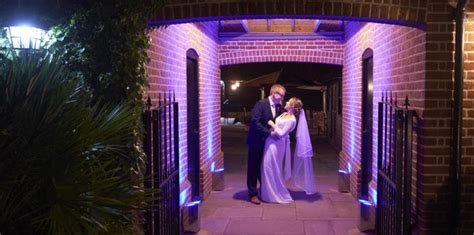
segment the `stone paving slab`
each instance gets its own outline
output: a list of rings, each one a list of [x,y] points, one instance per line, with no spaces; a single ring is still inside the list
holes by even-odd
[[[337,218],[337,212],[334,206],[331,201],[327,200],[327,201],[322,200],[322,201],[311,202],[299,201],[296,202],[296,212],[298,220],[325,220],[335,218]]]
[[[359,234],[360,234],[359,230],[357,228],[358,223],[358,219],[351,219],[349,220],[334,220],[329,222],[331,223],[333,230],[334,228],[334,234],[337,235]]]
[[[330,192],[332,193],[328,193],[324,195],[329,198],[329,200],[333,201],[334,202],[356,202],[356,201],[352,196],[351,194],[347,193],[338,193]]]
[[[245,132],[237,130],[223,129],[223,139],[222,144],[225,157],[225,189],[221,191],[212,191],[209,197],[204,200],[200,207],[201,229],[197,235],[209,235],[278,234],[335,235],[346,235],[361,234],[357,227],[359,220],[359,209],[356,200],[349,193],[339,193],[337,189],[337,180],[338,158],[336,152],[326,144],[318,142],[313,144],[316,156],[313,160],[317,193],[313,195],[307,195],[295,186],[291,181],[287,182],[287,186],[295,202],[287,204],[263,203],[259,205],[255,205],[248,202],[248,198],[246,184],[247,150],[244,142]]]
[[[215,212],[211,215],[206,218],[251,218],[255,217],[260,219],[262,217],[263,213],[263,208],[261,207],[243,207],[239,208],[235,207],[230,208],[224,207],[219,207],[221,208],[217,208]]]
[[[305,234],[320,235],[334,235],[334,231],[331,224],[329,220],[320,220],[316,221],[312,220],[310,221],[304,221],[305,233]]]
[[[289,207],[285,208],[277,207],[264,207],[262,219],[265,220],[278,220],[295,221],[296,219],[296,211],[294,207],[293,208]]]
[[[202,229],[201,228],[202,232],[207,232],[207,234],[223,234],[225,231],[226,227],[228,224],[230,220],[231,219],[226,218],[222,219],[210,218],[202,218],[200,222],[201,222],[201,227],[206,229]]]
[[[272,234],[303,235],[305,234],[304,229],[303,221],[296,221],[274,220],[254,220],[247,219],[243,220],[231,220],[228,225],[224,234]]]
[[[359,212],[360,210],[358,205],[354,202],[334,202],[332,203],[336,211],[337,217],[346,218],[358,218],[359,216]]]

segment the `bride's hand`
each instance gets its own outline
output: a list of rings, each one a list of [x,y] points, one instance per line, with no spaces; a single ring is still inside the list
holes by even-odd
[[[269,125],[273,127],[275,124],[272,120],[270,120],[266,123]]]
[[[270,135],[271,137],[277,140],[279,139],[278,134],[277,135],[276,131],[272,131]]]

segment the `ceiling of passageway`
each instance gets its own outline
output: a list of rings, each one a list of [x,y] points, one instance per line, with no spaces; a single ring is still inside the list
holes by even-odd
[[[273,36],[277,37],[288,36],[304,36],[308,37],[315,36],[343,36],[344,32],[344,21],[340,20],[312,19],[244,19],[240,20],[219,20],[219,33],[220,37],[269,37]]]
[[[258,33],[268,32],[291,33],[310,33],[339,32],[343,32],[343,21],[339,20],[299,19],[252,19],[248,20],[223,20],[219,21],[219,32],[235,32]]]

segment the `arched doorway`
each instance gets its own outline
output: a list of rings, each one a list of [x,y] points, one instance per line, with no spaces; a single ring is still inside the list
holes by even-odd
[[[194,49],[188,49],[186,55],[186,73],[187,81],[186,79],[187,91],[187,132],[188,154],[188,179],[191,184],[191,200],[194,201],[201,197],[200,180],[200,156],[199,137],[200,139],[199,130],[199,80],[198,59],[198,55]],[[191,224],[198,219],[198,214],[197,207],[191,207],[196,209],[190,211],[189,218]]]
[[[346,170],[350,173],[351,182],[357,182],[357,175],[354,169],[361,170],[361,150],[362,146],[361,133],[362,121],[361,106],[362,102],[361,61],[361,50],[370,47],[378,51],[380,47],[398,48],[402,49],[402,45],[387,42],[380,34],[372,35],[373,29],[382,30],[388,36],[392,32],[399,32],[394,30],[396,26],[386,25],[380,25],[373,23],[348,22],[346,29],[348,35],[345,39],[350,42],[313,38],[306,48],[302,43],[303,39],[296,39],[298,46],[289,47],[285,50],[280,50],[280,46],[285,46],[285,42],[269,39],[257,41],[260,43],[271,44],[272,50],[259,49],[255,42],[251,46],[248,40],[219,40],[217,52],[219,65],[224,65],[250,63],[269,61],[292,61],[337,64],[348,64],[344,74],[345,81],[342,88],[343,97],[348,98],[341,107],[345,114],[343,118],[344,128],[342,132],[343,138],[343,147],[340,154],[341,158],[340,163],[341,169]],[[376,88],[389,88],[393,86],[390,76],[391,72],[405,65],[384,68],[387,72],[381,75],[377,74]],[[203,100],[206,100],[208,90],[206,88],[206,53],[199,51],[203,55],[200,59],[200,66],[202,70],[201,76],[203,87],[201,91]],[[376,183],[370,180],[364,180],[365,185],[364,195],[369,197],[375,206],[377,202],[372,199],[377,196],[376,191],[368,187]],[[206,173],[206,167],[213,169],[212,164],[206,164],[207,159],[202,158],[202,176],[205,183]],[[204,26],[216,27],[216,22],[210,22],[205,24],[201,22],[197,28],[199,34]],[[401,31],[405,33],[411,33],[422,36],[422,32],[406,27]],[[366,163],[365,168],[369,173],[365,172],[368,178],[372,178],[370,173],[371,163]],[[352,186],[351,191],[352,195],[357,195],[356,187]],[[248,21],[243,21],[241,29],[248,25]],[[267,20],[267,26],[272,27],[272,20]],[[220,36],[214,34],[206,38],[215,38]],[[374,37],[373,41],[367,40],[368,35]],[[187,24],[182,30],[189,30]],[[377,99],[377,91],[374,91],[375,95],[374,99]],[[207,203],[216,199],[211,197]],[[213,101],[219,96],[213,95]],[[376,65],[385,64],[379,61]],[[383,55],[390,58],[391,54]],[[207,145],[201,145],[203,150]],[[185,33],[185,35],[195,35],[193,34]],[[226,168],[226,173],[231,169]],[[379,80],[386,77],[386,80]],[[211,84],[218,84],[216,81]],[[219,91],[217,88],[212,91]],[[202,126],[207,122],[203,121]]]
[[[366,49],[362,56],[362,118],[361,116],[362,124],[362,134],[361,169],[361,185],[360,192],[361,198],[367,200],[369,196],[369,184],[372,179],[372,157],[373,119],[373,51],[370,49]],[[366,213],[362,213],[363,216],[368,214]]]

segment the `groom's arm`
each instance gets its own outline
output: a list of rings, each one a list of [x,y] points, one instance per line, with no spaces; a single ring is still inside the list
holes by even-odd
[[[266,123],[262,123],[261,120],[263,119],[264,111],[264,107],[262,102],[257,102],[252,111],[251,127],[252,126],[257,131],[258,135],[264,138],[268,137],[269,136],[271,132]]]

